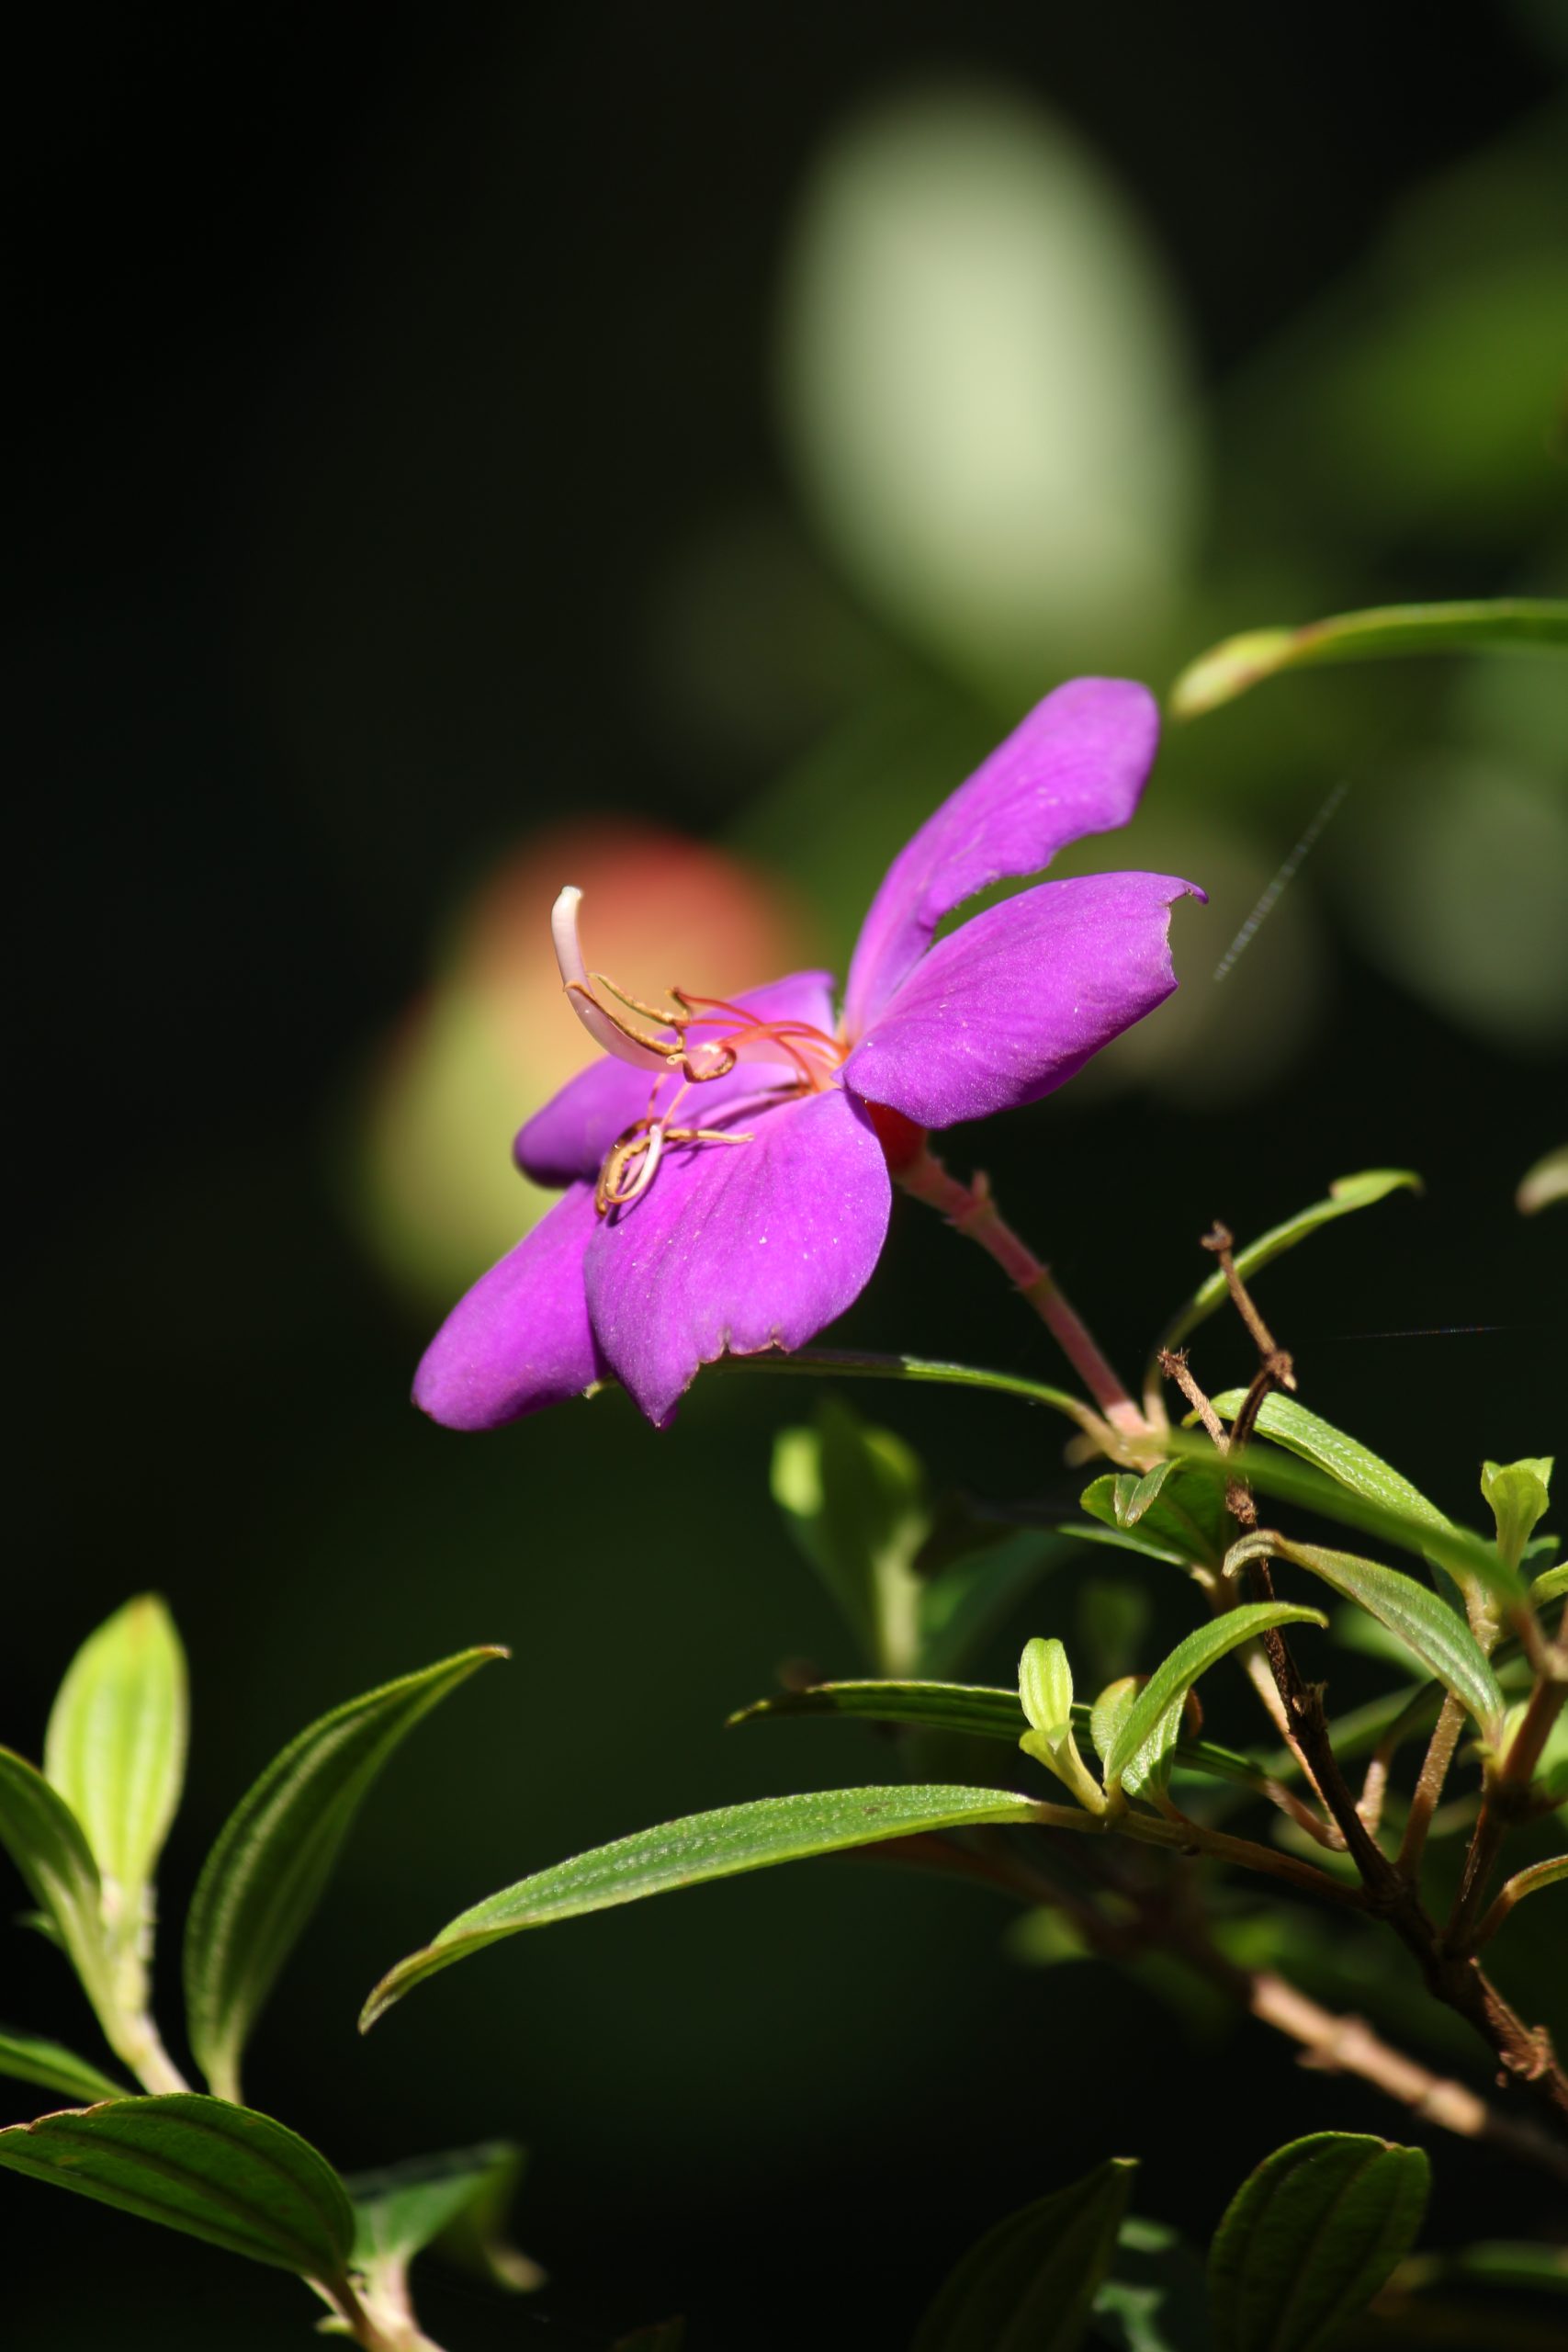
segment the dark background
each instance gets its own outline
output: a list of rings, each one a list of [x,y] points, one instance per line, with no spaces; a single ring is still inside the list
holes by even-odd
[[[771,1432],[806,1391],[772,1381],[701,1384],[668,1436],[612,1398],[459,1442],[405,1404],[437,1294],[378,1246],[359,1209],[365,1078],[378,1042],[442,966],[466,893],[532,830],[567,817],[652,818],[785,871],[807,902],[871,880],[902,828],[963,773],[1078,649],[1043,639],[1037,673],[978,682],[877,609],[801,492],[774,395],[779,288],[803,180],[824,141],[917,84],[939,93],[979,81],[1054,110],[1121,185],[1190,351],[1207,455],[1184,588],[1157,622],[1130,609],[1086,657],[1162,685],[1224,630],[1391,595],[1546,589],[1562,581],[1561,458],[1527,314],[1521,347],[1443,323],[1445,290],[1562,252],[1561,24],[1549,8],[1492,7],[1435,40],[1413,17],[1239,7],[76,10],[38,22],[10,64],[14,599],[6,697],[20,821],[19,1330],[6,1736],[36,1754],[72,1647],[128,1592],[166,1593],[191,1655],[194,1777],[164,1873],[176,1919],[208,1841],[265,1758],[311,1713],[373,1681],[481,1639],[513,1646],[394,1762],[257,2038],[249,2095],[350,2167],[499,2133],[534,2151],[518,2233],[558,2282],[537,2304],[427,2288],[427,2325],[461,2346],[553,2341],[585,2347],[682,2308],[694,2347],[904,2341],[914,2313],[966,2238],[998,2214],[1111,2151],[1144,2155],[1140,2205],[1205,2237],[1245,2167],[1290,2129],[1395,2127],[1370,2092],[1292,2068],[1259,2029],[1212,2043],[1150,1987],[1015,1966],[990,1897],[817,1865],[531,1937],[446,1979],[358,2043],[353,2016],[368,1984],[478,1894],[575,1848],[705,1804],[871,1773],[878,1758],[846,1728],[766,1727],[726,1738],[725,1713],[768,1687],[782,1658],[853,1666],[765,1498]],[[1235,916],[1348,775],[1355,788],[1325,846],[1258,937],[1235,1057],[1224,1006],[1168,1069],[1089,1083],[972,1139],[1017,1218],[1130,1363],[1199,1271],[1194,1238],[1217,1213],[1244,1234],[1352,1167],[1421,1169],[1429,1183],[1280,1266],[1268,1305],[1317,1406],[1399,1463],[1446,1508],[1473,1518],[1482,1456],[1550,1451],[1560,1233],[1512,1205],[1560,1120],[1564,977],[1528,901],[1519,841],[1561,796],[1562,697],[1544,671],[1452,664],[1286,681],[1171,742],[1157,863],[1208,879],[1204,845],[1237,858]],[[25,2184],[6,2194],[6,2298],[18,2345],[272,2346],[301,2338],[298,2288]],[[1054,1374],[1040,1338],[963,1251],[911,1210],[843,1335]],[[1055,1433],[1021,1411],[894,1392],[856,1399],[919,1444],[943,1487],[1068,1497]],[[761,516],[766,561],[721,597],[739,650],[706,645],[678,694],[661,657],[694,517]],[[1469,926],[1437,975],[1386,940],[1365,878],[1427,889],[1422,775],[1440,771]],[[863,704],[931,778],[858,780],[850,882],[809,759]],[[1435,2233],[1521,2230],[1545,2217],[1542,2193],[1444,2143]],[[56,1960],[35,1938],[6,1939],[3,2013],[93,2046]],[[1536,793],[1492,864],[1463,861],[1465,811]],[[1210,928],[1178,933],[1194,1001],[1235,924],[1217,894]],[[773,661],[805,594],[813,658]],[[1212,1343],[1211,1385],[1246,1356],[1229,1333]],[[1153,1594],[1160,1632],[1180,1633],[1185,1596]],[[494,1103],[495,1150],[531,1103]]]

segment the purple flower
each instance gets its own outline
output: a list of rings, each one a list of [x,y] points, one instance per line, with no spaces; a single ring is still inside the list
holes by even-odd
[[[515,1157],[530,1177],[564,1190],[562,1200],[456,1306],[423,1358],[414,1401],[448,1427],[490,1429],[615,1376],[655,1425],[665,1426],[699,1367],[723,1354],[801,1347],[848,1307],[872,1275],[888,1227],[892,1164],[918,1150],[920,1133],[1032,1102],[1053,1091],[1173,990],[1168,910],[1196,886],[1166,876],[1123,873],[1044,883],[980,913],[933,946],[942,919],[987,884],[1038,872],[1063,845],[1131,819],[1156,748],[1157,709],[1145,688],[1127,682],[1082,678],[1052,693],[900,851],[876,895],[855,947],[840,1020],[825,973],[796,974],[724,1002],[673,989],[667,1007],[641,1006],[585,968],[577,939],[577,891],[562,891],[552,920],[569,1000],[607,1054],[568,1083],[519,1133]]]

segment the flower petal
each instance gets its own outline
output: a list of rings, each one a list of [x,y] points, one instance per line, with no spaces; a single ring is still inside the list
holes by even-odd
[[[927,821],[895,859],[866,917],[852,962],[846,1001],[846,1032],[854,1039],[865,1030],[927,948],[942,919],[976,892],[997,880],[1036,874],[1064,846],[1084,836],[1125,825],[1136,806],[1158,742],[1158,707],[1145,688],[1127,680],[1084,678],[1069,682],[1047,695],[986,762]]]
[[[592,1185],[575,1184],[518,1245],[479,1280],[448,1316],[421,1361],[413,1386],[413,1401],[436,1421],[459,1430],[490,1429],[580,1393],[606,1375],[606,1366],[592,1335],[583,1285],[583,1254],[597,1225]]]
[[[869,1102],[888,1105],[923,1126],[939,1128],[1036,1100],[1070,1079],[1095,1053],[1164,1000],[1177,985],[1168,950],[1168,909],[1181,895],[1203,896],[1193,885],[1165,876],[1128,873],[1048,882],[979,914],[932,949],[908,976],[844,1065],[844,1083]]]
[[[674,1087],[607,1055],[573,1077],[519,1132],[513,1148],[518,1166],[537,1182],[555,1186],[596,1175],[606,1153],[625,1130],[648,1111],[654,1086],[662,1084],[661,1102],[668,1102]],[[792,976],[748,991],[732,1001],[764,1022],[800,1021],[832,1034],[831,976],[812,971]],[[770,1085],[788,1083],[795,1074],[791,1068],[748,1059],[728,1076],[694,1086],[682,1103],[694,1113],[691,1124],[711,1125],[724,1102]]]
[[[889,1217],[890,1182],[880,1147],[862,1107],[837,1088],[793,1099],[758,1114],[750,1144],[696,1146],[669,1152],[645,1195],[602,1223],[584,1261],[588,1299],[594,1332],[612,1368],[650,1420],[663,1426],[700,1365],[723,1354],[801,1346],[847,1308],[865,1284],[880,1254]]]

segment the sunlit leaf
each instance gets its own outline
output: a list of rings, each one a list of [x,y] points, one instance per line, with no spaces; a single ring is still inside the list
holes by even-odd
[[[1258,1432],[1318,1467],[1343,1487],[1379,1506],[1444,1530],[1451,1526],[1450,1520],[1406,1479],[1358,1441],[1298,1403],[1294,1397],[1275,1391],[1265,1398],[1255,1426]],[[1243,1388],[1224,1391],[1213,1400],[1214,1412],[1227,1424],[1234,1420],[1248,1393]]]
[[[129,2086],[115,2081],[89,2062],[57,2042],[0,2029],[0,2076],[36,2085],[86,2104],[128,2096]]]
[[[190,2093],[132,2098],[79,2110],[66,2110],[0,2132],[0,2164],[206,2240],[216,2245],[333,2287],[344,2285],[354,2235],[354,2216],[342,2181],[313,2147],[274,2120],[220,2099]]]
[[[996,1687],[915,1681],[851,1680],[819,1684],[763,1698],[728,1717],[730,1726],[767,1718],[827,1714],[902,1724],[998,1740],[1014,1747],[1029,1726],[1016,1690]],[[1260,1768],[1246,1755],[1208,1741],[1180,1738],[1171,1752],[1177,1767],[1250,1786],[1260,1783]],[[1090,1707],[1075,1702],[1070,1721],[1076,1737],[1092,1736]]]
[[[1140,1687],[1139,1677],[1129,1675],[1116,1679],[1100,1691],[1091,1707],[1089,1729],[1091,1743],[1103,1765],[1114,1749],[1122,1729],[1137,1699]]]
[[[1159,1770],[1177,1741],[1186,1694],[1200,1677],[1229,1652],[1265,1632],[1289,1623],[1310,1623],[1325,1629],[1327,1621],[1321,1611],[1274,1602],[1247,1603],[1193,1630],[1156,1669],[1123,1718],[1105,1762],[1106,1788],[1120,1785],[1134,1795]]]
[[[1200,1435],[1173,1430],[1162,1442],[1222,1486],[1236,1476],[1259,1492],[1292,1503],[1384,1540],[1425,1560],[1437,1561],[1459,1579],[1473,1578],[1509,1608],[1523,1598],[1528,1589],[1523,1579],[1502,1561],[1495,1544],[1457,1522],[1443,1522],[1376,1502],[1271,1446],[1247,1446],[1239,1453],[1220,1454]]]
[[[1328,2352],[1345,2327],[1365,2309],[1415,2239],[1426,2208],[1431,2170],[1424,2152],[1366,2136],[1325,2132],[1301,2139],[1277,2150],[1248,2177],[1227,2210],[1212,2245],[1208,2269],[1215,2352]]]
[[[400,1962],[375,1987],[360,2018],[364,2030],[416,1984],[457,1961],[518,1932],[707,1881],[922,1832],[1037,1817],[1034,1803],[1021,1795],[964,1786],[911,1784],[867,1787],[761,1800],[718,1809],[638,1832],[543,1871],[479,1903],[447,1925],[429,1945]]]
[[[1530,1587],[1531,1600],[1537,1607],[1568,1596],[1568,1561],[1546,1570],[1534,1580]]]
[[[1332,1181],[1325,1199],[1313,1204],[1234,1252],[1234,1263],[1243,1281],[1248,1281],[1280,1256],[1336,1219],[1382,1202],[1398,1190],[1421,1190],[1421,1179],[1413,1171],[1402,1170],[1370,1170]],[[1191,1332],[1225,1304],[1229,1294],[1222,1269],[1211,1274],[1165,1328],[1156,1349],[1177,1349]]]
[[[170,1614],[157,1595],[142,1595],[127,1603],[87,1638],[66,1672],[51,1713],[43,1755],[46,1776],[76,1815],[103,1876],[113,1882],[132,1934],[140,1924],[143,1890],[151,1879],[182,1791],[187,1732],[187,1694],[185,1656]]]
[[[886,1673],[908,1672],[917,1661],[920,1587],[913,1564],[931,1527],[924,1468],[910,1448],[894,1432],[867,1424],[840,1399],[829,1395],[820,1402],[813,1428],[786,1428],[775,1439],[772,1466],[772,1494],[804,1554],[818,1573],[871,1665]]]
[[[1222,706],[1263,680],[1292,668],[1390,657],[1480,650],[1568,650],[1568,600],[1519,598],[1389,606],[1340,615],[1303,626],[1255,629],[1224,640],[1187,667],[1170,689],[1168,705],[1174,718],[1193,718]]]
[[[0,1748],[0,1838],[27,1884],[42,1917],[68,1955],[100,2019],[113,2013],[112,1960],[102,1919],[102,1890],[98,1871],[85,1834],[70,1806],[40,1772],[9,1749]]]
[[[185,1954],[187,2029],[192,2048],[209,2084],[223,2097],[238,2098],[240,2053],[274,1981],[314,1908],[357,1807],[386,1761],[420,1718],[478,1668],[505,1652],[483,1646],[462,1653],[356,1698],[311,1724],[270,1764],[224,1825],[202,1871],[188,1913]]]
[[[1438,1595],[1402,1572],[1354,1555],[1292,1542],[1272,1532],[1246,1539],[1232,1556],[1238,1563],[1250,1556],[1266,1555],[1287,1559],[1307,1569],[1379,1620],[1427,1670],[1467,1708],[1489,1738],[1496,1737],[1505,1710],[1505,1698],[1490,1662],[1462,1617]]]
[[[528,2291],[544,2283],[544,2273],[506,2239],[506,2223],[522,2170],[523,2151],[510,2143],[492,2143],[416,2159],[344,2181],[356,2217],[354,2261],[379,2281],[400,2280],[413,2256],[427,2247],[512,2291]]]
[[[1550,1483],[1554,1464],[1552,1457],[1535,1457],[1503,1465],[1489,1460],[1483,1464],[1481,1491],[1494,1512],[1499,1553],[1509,1566],[1517,1569],[1535,1528],[1550,1506]]]
[[[1112,2158],[1080,2180],[1010,2215],[978,2241],[951,2273],[916,2333],[911,2352],[1074,2352],[1084,2340],[1097,2293],[1110,2266],[1136,2166],[1134,2159]]]
[[[790,1351],[769,1349],[752,1354],[722,1356],[713,1369],[746,1377],[768,1373],[794,1377],[886,1379],[980,1389],[1043,1406],[1089,1430],[1096,1428],[1096,1417],[1081,1397],[1019,1374],[907,1355],[812,1348]]]

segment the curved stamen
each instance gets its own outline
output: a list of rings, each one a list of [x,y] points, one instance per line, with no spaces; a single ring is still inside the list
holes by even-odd
[[[581,1023],[601,1048],[634,1067],[665,1069],[678,1057],[679,1048],[617,1019],[595,998],[578,935],[578,911],[583,894],[575,885],[562,888],[552,908],[551,929],[558,965],[569,1001]]]

